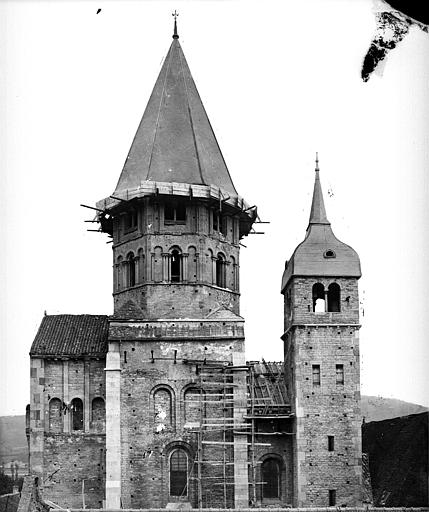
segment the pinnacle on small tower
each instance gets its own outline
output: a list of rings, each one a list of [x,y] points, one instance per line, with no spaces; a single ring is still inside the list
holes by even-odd
[[[330,224],[327,218],[321,186],[319,174],[319,163],[318,154],[316,151],[315,181],[309,223],[309,225],[316,224]]]
[[[178,14],[175,9],[174,13],[172,13],[172,15],[174,18],[174,28],[173,39],[179,39],[179,36],[177,30],[177,18],[179,14]]]

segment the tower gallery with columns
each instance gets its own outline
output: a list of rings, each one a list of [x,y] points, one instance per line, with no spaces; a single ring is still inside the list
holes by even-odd
[[[305,238],[286,263],[281,290],[284,297],[284,362],[246,361],[244,337],[244,320],[240,315],[240,240],[249,234],[259,219],[255,205],[251,206],[237,193],[182,50],[175,18],[173,39],[139,125],[114,192],[95,204],[100,230],[113,238],[113,292],[114,310],[112,315],[45,315],[31,347],[31,402],[27,411],[31,474],[39,477],[43,496],[64,508],[210,508],[358,506],[362,504],[361,429],[359,378],[359,303],[357,282],[361,274],[357,253],[334,236],[325,210],[317,163],[309,224]]]

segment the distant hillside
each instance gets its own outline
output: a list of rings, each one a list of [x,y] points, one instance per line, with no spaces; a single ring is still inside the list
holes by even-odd
[[[362,415],[365,419],[365,422],[380,421],[387,419],[422,413],[428,411],[428,408],[415,404],[395,399],[372,396],[367,396],[363,395],[361,403],[362,411]]]
[[[25,429],[25,415],[19,416],[6,416],[0,417],[0,463],[6,463],[17,460],[23,462],[27,462],[28,458],[28,450]]]
[[[376,507],[423,507],[428,505],[428,419],[429,413],[416,414],[363,424],[362,435],[362,444],[363,452],[369,454],[369,465],[374,502]]]

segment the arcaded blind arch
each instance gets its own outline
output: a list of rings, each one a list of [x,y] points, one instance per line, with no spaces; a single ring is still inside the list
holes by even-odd
[[[218,287],[225,288],[226,286],[226,264],[225,257],[222,253],[218,253],[216,263],[216,284]]]
[[[127,254],[127,287],[131,287],[135,286],[136,282],[136,278],[135,259],[134,254],[135,253],[131,252]]]
[[[49,403],[49,431],[55,433],[61,433],[63,430],[63,420],[62,405],[62,401],[58,398],[52,398]]]
[[[153,393],[153,409],[154,427],[156,432],[161,432],[168,428],[173,427],[173,397],[172,393],[168,387],[160,387],[155,389]]]
[[[170,456],[170,469],[169,473],[170,487],[170,496],[174,496],[179,497],[188,495],[188,456],[184,449],[178,448],[173,451]]]
[[[71,429],[74,431],[79,430],[83,430],[84,423],[83,419],[83,401],[79,398],[74,398],[71,402],[70,406],[71,424]]]
[[[122,266],[123,260],[122,256],[118,256],[117,260],[116,261],[116,266],[115,270],[116,270],[115,274],[116,282],[116,289],[117,291],[121,290],[123,285],[122,280]]]
[[[101,397],[97,397],[92,400],[91,409],[91,417],[92,427],[98,431],[103,431],[105,427],[105,400]]]
[[[145,280],[145,256],[142,248],[138,249],[138,282],[142,284]]]
[[[188,265],[187,272],[187,278],[188,282],[196,282],[198,279],[198,261],[196,248],[194,246],[190,246],[188,249],[188,253],[187,264]]]
[[[173,282],[181,282],[183,279],[183,264],[182,266],[183,259],[181,251],[177,246],[171,250],[170,255],[170,280]]]
[[[155,250],[154,251],[152,257],[152,280],[155,282],[161,282],[163,279],[163,271],[162,252],[162,248],[158,246],[153,249]]]

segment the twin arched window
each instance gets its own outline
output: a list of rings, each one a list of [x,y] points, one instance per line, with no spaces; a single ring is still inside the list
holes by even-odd
[[[324,312],[341,312],[341,290],[339,285],[335,282],[330,284],[326,291],[323,284],[319,282],[314,284],[312,288],[312,294],[313,312],[319,313]]]

